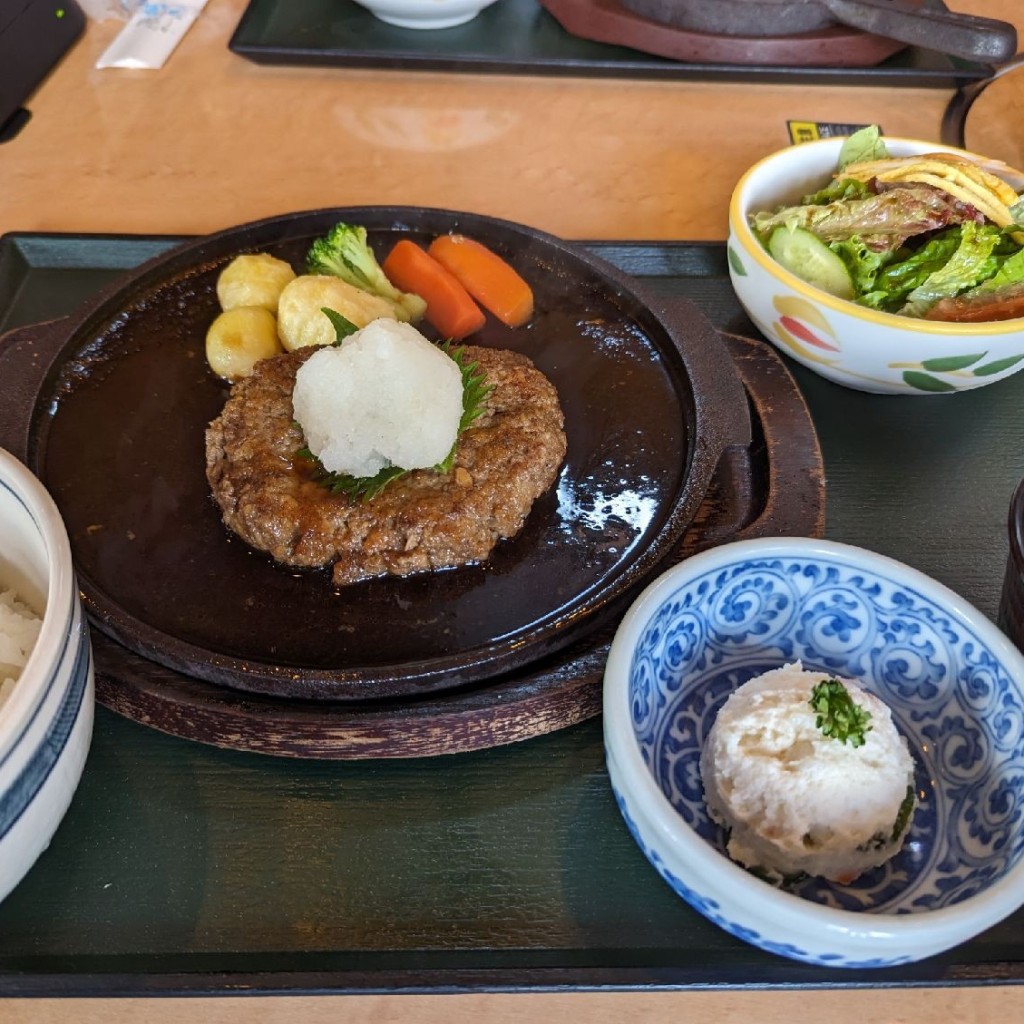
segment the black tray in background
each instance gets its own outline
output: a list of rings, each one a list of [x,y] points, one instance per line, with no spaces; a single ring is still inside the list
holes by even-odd
[[[635,77],[841,85],[867,85],[954,88],[959,84],[989,77],[993,68],[920,48],[908,47],[877,65],[863,68],[746,66],[678,62],[625,47],[584,40],[569,33],[535,0],[499,0],[463,26],[440,30],[404,29],[382,22],[352,0],[251,0],[228,44],[230,50],[257,63],[387,69],[535,75]],[[937,0],[932,6],[945,7]]]
[[[599,719],[522,743],[475,753],[411,761],[299,762],[213,748],[152,731],[100,707],[85,772],[70,809],[46,852],[0,907],[0,996],[272,992],[326,992],[669,988],[953,986],[1024,982],[1024,909],[959,948],[920,963],[878,972],[816,968],[764,953],[716,927],[675,896],[645,859],[625,828],[608,784]],[[1007,550],[1006,519],[1013,488],[1024,473],[1024,373],[968,393],[945,396],[880,396],[853,392],[789,363],[816,421],[828,479],[826,535],[900,558],[954,588],[994,620]],[[171,238],[16,234],[0,237],[0,331],[61,316],[119,273],[174,244]],[[723,244],[587,243],[589,247],[661,295],[690,297],[724,330],[752,333],[729,285]]]

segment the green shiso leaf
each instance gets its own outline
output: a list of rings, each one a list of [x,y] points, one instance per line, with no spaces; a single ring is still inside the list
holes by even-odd
[[[355,477],[345,474],[328,472],[307,446],[298,451],[299,456],[315,464],[313,480],[334,494],[344,494],[355,499],[368,501],[380,493],[393,480],[407,472],[399,467],[386,467],[371,477]]]
[[[815,725],[826,736],[855,747],[864,746],[866,733],[871,730],[870,713],[855,703],[843,683],[836,679],[824,679],[813,688],[809,704],[816,713]]]
[[[336,346],[340,345],[345,338],[357,332],[359,328],[341,314],[336,311],[326,307],[321,307],[321,311],[326,315],[331,322],[335,330],[336,338],[333,344]]]

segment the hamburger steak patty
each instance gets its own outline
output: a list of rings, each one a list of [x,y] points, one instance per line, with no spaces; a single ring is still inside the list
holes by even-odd
[[[480,417],[459,438],[453,470],[444,474],[431,469],[415,470],[395,480],[370,501],[333,494],[314,480],[315,464],[297,454],[306,442],[293,419],[292,394],[297,369],[317,349],[309,347],[258,362],[252,375],[235,384],[220,416],[209,425],[206,435],[207,478],[226,525],[249,544],[292,566],[333,566],[333,583],[341,585],[385,574],[402,575],[485,560],[497,542],[519,532],[534,501],[553,484],[566,451],[563,416],[554,385],[524,356],[510,351],[464,346],[467,358],[477,362],[492,388]]]

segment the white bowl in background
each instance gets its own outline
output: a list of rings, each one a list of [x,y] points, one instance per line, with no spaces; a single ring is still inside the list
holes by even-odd
[[[497,0],[355,0],[381,21],[403,28],[428,30],[451,28],[468,22],[474,18],[485,8]]]
[[[50,842],[69,805],[79,781],[91,740],[94,709],[93,664],[88,629],[81,605],[67,533],[55,503],[37,478],[12,455],[0,448],[0,587],[15,590],[21,599],[43,617],[40,632],[33,651],[6,701],[0,707],[0,899],[4,898],[25,875]]]
[[[975,936],[1024,905],[1024,657],[988,619],[949,589],[908,566],[863,549],[811,538],[766,538],[727,544],[684,560],[650,585],[627,612],[614,638],[606,667],[603,704],[605,746],[610,779],[624,820],[649,861],[680,897],[731,934],[773,953],[825,967],[888,967],[929,957]],[[699,770],[700,750],[717,713],[729,694],[755,675],[798,659],[809,669],[853,679],[885,700],[915,759],[918,802],[904,847],[892,860],[845,886],[810,878],[786,892],[734,863],[725,852],[726,835],[707,816]]]

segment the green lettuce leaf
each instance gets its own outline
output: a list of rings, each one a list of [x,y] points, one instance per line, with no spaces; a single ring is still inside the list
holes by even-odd
[[[870,125],[855,132],[846,139],[842,145],[838,156],[837,169],[840,171],[850,164],[887,158],[889,154],[878,127],[874,125]]]
[[[841,200],[864,198],[872,193],[867,182],[851,178],[835,178],[821,190],[801,198],[801,205],[822,205]]]
[[[861,304],[885,311],[897,311],[912,290],[922,285],[927,278],[946,264],[960,244],[961,230],[958,225],[933,236],[927,243],[915,250],[902,248],[894,254],[894,260],[878,272],[870,288],[860,295],[857,301]]]
[[[877,250],[871,247],[857,234],[848,239],[831,243],[830,247],[841,259],[849,272],[853,285],[855,296],[873,292],[878,275],[894,258],[895,250]]]
[[[973,222],[966,222],[961,227],[959,245],[944,265],[935,270],[908,294],[906,303],[900,311],[903,315],[922,316],[933,303],[942,298],[956,296],[992,276],[997,268],[997,258],[992,254],[1001,237],[999,230],[988,225],[979,226]]]
[[[774,211],[761,211],[751,216],[751,227],[760,238],[767,238],[776,227],[801,228],[811,231],[827,243],[846,240],[857,234],[874,249],[896,249],[911,236],[948,227],[964,216],[963,206],[946,192],[923,185],[910,184],[861,198],[841,199],[819,206],[793,206]]]
[[[1014,285],[1024,282],[1024,249],[1019,249],[1014,253],[1004,258],[993,275],[969,292],[972,296],[978,294],[989,294]]]

